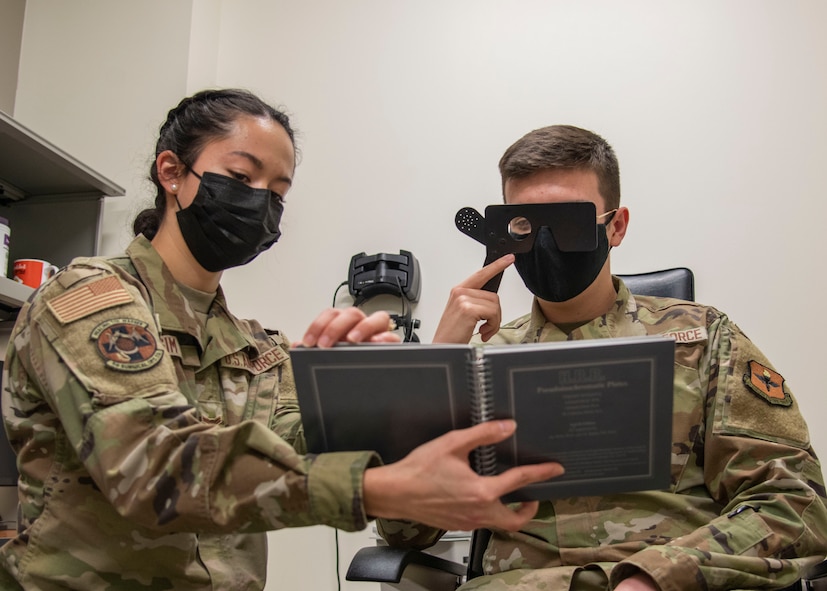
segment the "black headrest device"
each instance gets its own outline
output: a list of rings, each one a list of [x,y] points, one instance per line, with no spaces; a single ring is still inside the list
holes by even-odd
[[[394,295],[404,298],[412,302],[418,302],[421,286],[419,263],[410,251],[400,250],[399,254],[380,253],[373,255],[367,255],[363,252],[355,255],[351,259],[348,276],[348,288],[357,305],[377,295],[383,294]]]

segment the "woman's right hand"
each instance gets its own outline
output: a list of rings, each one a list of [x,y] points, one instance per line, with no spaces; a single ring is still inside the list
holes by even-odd
[[[366,513],[373,518],[404,519],[447,530],[471,530],[481,528],[495,528],[513,531],[522,528],[537,512],[538,502],[534,501],[508,506],[500,500],[503,495],[531,483],[547,480],[563,474],[563,468],[558,462],[519,466],[494,476],[479,476],[469,465],[468,455],[476,447],[500,442],[515,433],[516,423],[512,420],[496,420],[483,423],[467,429],[455,430],[422,445],[396,463],[366,470],[364,477],[364,502]]]

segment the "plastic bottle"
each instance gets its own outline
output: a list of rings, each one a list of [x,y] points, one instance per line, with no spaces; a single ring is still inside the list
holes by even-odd
[[[10,236],[10,229],[8,220],[4,217],[0,216],[0,274],[4,277],[8,277],[7,271],[8,271]]]

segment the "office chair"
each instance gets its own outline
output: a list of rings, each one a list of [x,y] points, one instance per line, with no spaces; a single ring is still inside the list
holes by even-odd
[[[693,302],[695,296],[694,287],[694,274],[690,269],[683,267],[662,270],[635,274],[621,274],[617,275],[626,285],[632,294],[675,298]]]
[[[460,564],[418,550],[377,546],[361,548],[355,555],[348,568],[346,579],[352,581],[368,581],[384,583],[398,589],[439,591],[456,589],[462,582],[483,575],[482,559],[491,535],[490,530],[480,529],[472,533],[467,566]],[[643,273],[619,275],[632,294],[670,297],[694,302],[694,274],[689,268],[681,267]],[[781,591],[827,591],[827,559],[808,573],[805,578]]]

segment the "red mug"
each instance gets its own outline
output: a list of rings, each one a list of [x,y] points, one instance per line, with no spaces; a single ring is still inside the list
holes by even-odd
[[[14,280],[36,289],[50,277],[57,273],[58,268],[46,261],[35,259],[19,259],[14,261],[13,268],[14,276]]]

